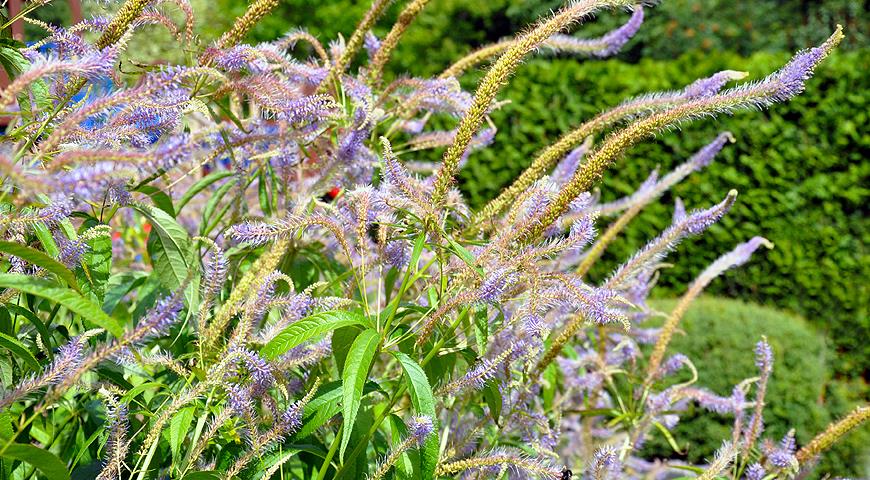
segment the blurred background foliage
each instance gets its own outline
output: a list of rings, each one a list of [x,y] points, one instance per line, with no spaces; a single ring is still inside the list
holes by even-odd
[[[725,69],[745,70],[756,80],[781,65],[794,51],[817,43],[842,22],[848,35],[841,49],[819,69],[804,95],[768,111],[693,124],[640,145],[611,170],[600,187],[604,200],[631,193],[657,165],[663,173],[726,129],[737,138],[707,170],[688,179],[636,219],[591,275],[600,278],[614,265],[668,225],[675,195],[692,208],[708,206],[733,187],[742,193],[735,209],[706,235],[680,246],[671,268],[663,272],[658,292],[675,297],[715,256],[754,235],[765,235],[777,247],[718,280],[708,290],[713,294],[744,299],[803,315],[807,322],[772,310],[712,299],[700,302],[686,319],[687,334],[675,344],[698,363],[707,385],[722,394],[735,382],[753,373],[749,352],[758,336],[768,334],[774,343],[779,364],[771,397],[784,399],[769,406],[770,432],[777,437],[790,427],[777,412],[805,412],[795,427],[801,440],[846,410],[857,399],[867,399],[870,374],[870,258],[865,250],[870,236],[867,208],[870,190],[870,138],[867,95],[870,85],[870,18],[865,1],[753,0],[668,0],[648,10],[642,30],[616,58],[603,61],[567,58],[529,60],[499,97],[511,101],[492,115],[499,132],[492,147],[472,155],[459,183],[471,203],[478,207],[494,196],[528,164],[535,153],[573,126],[631,95],[683,86],[695,79]],[[472,49],[513,34],[561,3],[555,0],[432,0],[396,50],[388,74],[433,75]],[[248,42],[269,41],[302,26],[326,43],[340,34],[349,35],[370,4],[369,0],[282,0],[278,8],[250,33]],[[202,43],[218,38],[248,6],[241,0],[192,0]],[[861,475],[867,473],[867,431],[853,437],[826,460],[833,471]],[[693,443],[687,458],[698,461],[717,446],[708,441],[727,425],[691,418],[678,428],[678,441]],[[189,54],[156,37],[132,45],[131,57],[142,63],[182,59]],[[627,13],[608,13],[578,29],[578,36],[596,36],[625,21]],[[374,32],[384,35],[404,3],[395,2]],[[103,12],[100,1],[85,0],[85,15]],[[472,72],[462,82],[471,89],[481,72]],[[65,18],[60,10],[42,9],[47,15]],[[667,448],[654,440],[650,448]]]
[[[832,378],[827,365],[833,353],[825,344],[824,337],[803,318],[779,310],[734,300],[706,296],[695,301],[681,322],[680,331],[673,339],[671,349],[687,355],[697,367],[700,385],[722,396],[729,396],[734,385],[757,374],[753,355],[747,355],[761,336],[766,336],[774,351],[775,362],[766,397],[764,437],[778,440],[793,428],[799,444],[804,444],[829,422],[847,413],[855,392],[864,387],[852,381]],[[734,416],[717,417],[692,405],[671,433],[689,462],[702,462],[711,457],[720,445],[719,439],[728,437],[733,427]],[[848,437],[824,456],[817,470],[819,476],[832,472],[861,478],[870,468],[870,454],[866,447],[870,442],[870,430],[864,429]],[[660,436],[655,436],[644,446],[649,453],[660,456],[673,455],[673,448]],[[676,300],[660,300],[650,304],[655,309],[668,312],[675,306]],[[678,381],[688,381],[692,376],[684,371]]]

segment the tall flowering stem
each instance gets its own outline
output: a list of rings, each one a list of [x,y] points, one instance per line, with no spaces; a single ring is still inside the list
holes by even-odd
[[[870,404],[865,404],[857,407],[845,417],[838,421],[831,424],[822,432],[815,437],[806,445],[798,451],[795,455],[799,463],[804,466],[812,461],[819,455],[829,448],[842,437],[851,431],[870,421]]]
[[[248,8],[244,14],[236,19],[232,27],[221,36],[217,43],[218,48],[225,49],[234,46],[240,42],[259,20],[267,15],[280,3],[279,0],[255,0]]]
[[[495,96],[499,92],[527,54],[542,44],[547,38],[600,8],[611,7],[630,6],[633,2],[622,0],[581,0],[568,5],[546,20],[540,23],[519,39],[497,60],[481,81],[476,91],[472,104],[458,126],[454,141],[443,155],[442,164],[435,177],[435,185],[431,203],[437,207],[441,206],[459,168],[460,161],[474,135],[481,126]]]
[[[722,71],[710,77],[698,80],[679,92],[667,92],[644,95],[625,102],[596,116],[563,136],[553,144],[547,147],[535,157],[530,166],[517,177],[512,184],[476,213],[472,221],[473,227],[487,228],[486,222],[500,213],[522,193],[554,167],[569,151],[585,139],[592,137],[624,120],[659,112],[694,99],[709,96],[718,92],[728,81],[743,78],[744,72]]]
[[[329,74],[321,84],[319,90],[326,91],[344,72],[350,64],[355,56],[364,45],[366,34],[374,25],[381,16],[386,8],[392,2],[389,0],[373,0],[372,6],[367,12],[353,33],[345,46],[343,51],[340,56],[331,67]]]
[[[532,223],[519,233],[518,239],[527,243],[533,241],[569,209],[570,204],[577,196],[591,188],[603,175],[606,169],[629,148],[643,139],[672,126],[704,116],[731,112],[741,109],[764,107],[793,97],[803,91],[805,82],[812,74],[813,70],[843,39],[842,27],[838,27],[834,34],[821,46],[800,52],[783,68],[759,82],[732,88],[719,94],[690,101],[663,112],[654,114],[647,118],[636,122],[611,135],[596,151],[592,153],[541,216],[538,222]]]
[[[633,14],[628,22],[624,25],[599,38],[591,39],[577,39],[571,36],[555,34],[550,37],[542,45],[553,52],[575,54],[584,54],[599,57],[605,57],[615,54],[639,29],[643,20],[643,6],[635,5]],[[519,39],[507,39],[481,48],[464,57],[457,61],[440,74],[440,78],[458,77],[470,69],[504,52],[516,44]]]
[[[607,247],[628,224],[646,206],[665,191],[680,181],[693,171],[709,163],[729,139],[733,142],[733,137],[727,132],[720,135],[716,139],[679,167],[652,185],[642,185],[638,190],[637,194],[628,200],[630,205],[605,231],[587,252],[576,270],[577,275],[584,276],[604,252]]]
[[[727,269],[745,263],[756,249],[762,245],[768,248],[773,248],[773,244],[763,237],[756,237],[748,242],[737,246],[733,251],[723,256],[711,265],[694,281],[672,312],[662,328],[649,360],[645,385],[650,385],[659,372],[666,349],[679,323],[690,305],[710,282],[717,276]]]
[[[389,59],[399,40],[414,20],[431,0],[411,0],[406,6],[399,15],[398,19],[381,43],[376,53],[369,66],[369,80],[373,83],[379,83],[383,74],[383,70]]]

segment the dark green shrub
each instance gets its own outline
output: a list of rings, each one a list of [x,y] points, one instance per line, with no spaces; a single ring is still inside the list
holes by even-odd
[[[828,423],[849,409],[849,396],[858,393],[838,383],[830,383],[830,372],[827,367],[827,353],[823,338],[813,331],[802,318],[772,309],[728,299],[702,297],[693,304],[681,323],[681,329],[685,334],[675,336],[668,351],[685,353],[697,367],[701,385],[721,395],[728,395],[735,384],[757,374],[753,352],[754,345],[763,335],[767,336],[775,355],[774,370],[769,385],[765,413],[766,423],[764,437],[778,440],[791,428],[795,428],[798,444],[805,444]],[[723,438],[729,438],[734,419],[689,412],[672,432],[681,448],[688,446],[685,458],[692,462],[699,462],[711,457]],[[866,473],[869,433],[866,429],[849,437],[823,457],[819,472],[829,472],[841,475],[860,475]],[[649,443],[650,448],[666,454],[671,450],[660,437]],[[654,301],[653,307],[668,312],[673,308],[675,300]]]
[[[723,249],[758,234],[768,237],[777,247],[711,287],[715,293],[746,298],[799,312],[828,337],[839,354],[832,360],[839,374],[858,377],[870,371],[870,321],[866,283],[870,270],[864,246],[870,238],[867,208],[870,165],[863,157],[870,147],[866,92],[870,83],[866,71],[867,50],[835,55],[818,73],[806,95],[758,115],[734,117],[690,125],[638,146],[609,170],[601,187],[605,200],[631,193],[658,164],[663,172],[679,163],[723,130],[731,130],[737,139],[708,169],[686,180],[635,220],[605,255],[611,260],[592,273],[598,277],[668,225],[674,194],[684,199],[688,208],[707,206],[721,192],[735,187],[741,194],[733,211],[704,237],[683,244],[674,259],[676,266],[663,274],[662,285],[676,294]],[[529,163],[536,152],[585,119],[630,95],[682,86],[693,79],[724,69],[748,70],[756,79],[786,60],[784,55],[760,53],[746,59],[732,54],[688,55],[669,62],[643,60],[634,66],[619,62],[533,61],[523,67],[502,96],[514,101],[492,115],[499,130],[493,147],[472,156],[462,174],[461,187],[477,206],[495,195]]]

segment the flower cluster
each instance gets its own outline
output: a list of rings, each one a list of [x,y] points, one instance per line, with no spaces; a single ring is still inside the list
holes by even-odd
[[[746,76],[734,70],[720,71],[676,91],[642,94],[579,124],[539,154],[510,187],[480,210],[469,206],[454,180],[468,158],[500,134],[489,114],[500,107],[499,91],[527,55],[539,50],[580,55],[586,61],[613,55],[631,40],[649,10],[631,0],[572,1],[522,34],[473,52],[433,79],[394,75],[384,68],[400,38],[428,2],[411,0],[382,40],[371,31],[391,2],[375,0],[355,32],[324,47],[315,36],[298,29],[273,43],[242,44],[247,32],[279,2],[256,0],[221,38],[210,45],[193,34],[194,11],[187,0],[126,0],[113,18],[93,18],[65,29],[33,21],[47,30],[46,40],[25,48],[1,47],[23,67],[0,92],[0,101],[13,117],[0,144],[0,251],[3,255],[0,288],[4,388],[0,394],[0,456],[23,461],[4,464],[15,479],[70,467],[101,471],[98,478],[277,478],[477,478],[670,478],[688,470],[701,472],[699,478],[770,479],[803,475],[832,443],[870,417],[861,407],[801,449],[793,432],[777,443],[763,437],[766,394],[775,359],[771,344],[760,338],[755,354],[758,374],[722,396],[698,386],[696,359],[670,350],[670,341],[690,303],[724,271],[745,264],[760,247],[773,245],[760,235],[738,245],[699,274],[672,312],[655,312],[646,301],[676,246],[715,227],[737,200],[737,191],[689,211],[677,198],[671,225],[607,275],[592,274],[592,267],[637,214],[679,182],[705,168],[734,137],[726,131],[668,174],[652,173],[633,195],[605,204],[592,191],[604,172],[633,146],[651,135],[696,119],[784,102],[801,93],[814,70],[843,37],[839,29],[823,45],[804,51],[760,82],[726,86]],[[648,438],[669,433],[691,405],[735,421],[732,433],[708,465],[686,465],[674,458],[650,458],[642,447]],[[187,64],[141,68],[127,57],[127,46],[145,36],[144,24],[168,29],[189,54]],[[601,9],[631,8],[627,23],[598,38],[582,39],[565,32]],[[474,93],[464,90],[463,73],[493,60]],[[420,151],[444,149],[442,163],[432,164]]]

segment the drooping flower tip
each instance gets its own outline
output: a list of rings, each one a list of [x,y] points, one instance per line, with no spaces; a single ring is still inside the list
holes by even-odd
[[[616,29],[604,35],[601,39],[606,47],[594,53],[595,56],[602,57],[606,57],[616,54],[639,30],[644,20],[644,11],[643,6],[639,5],[634,8],[633,12],[627,23]]]
[[[844,37],[841,25],[837,25],[835,32],[821,45],[798,52],[782,69],[768,77],[768,81],[773,85],[774,89],[772,96],[773,101],[782,101],[792,98],[805,90],[805,83],[813,74],[814,70],[818,65],[840,42]]]
[[[702,148],[690,158],[689,162],[697,169],[698,169],[708,166],[719,152],[723,149],[726,143],[734,143],[736,140],[734,136],[730,132],[726,131],[726,132],[721,133],[711,142]]]
[[[675,354],[665,361],[661,368],[662,368],[663,375],[669,375],[674,373],[681,369],[685,365],[689,364],[689,358],[682,354]]]
[[[694,235],[699,234],[721,219],[730,209],[736,200],[738,194],[736,190],[732,189],[723,201],[716,205],[706,210],[701,210],[691,213],[686,219],[688,232]]]
[[[697,80],[686,87],[683,91],[683,97],[687,99],[694,99],[708,97],[715,95],[730,81],[743,79],[748,76],[748,72],[729,70],[725,70],[716,73],[708,77]]]
[[[418,416],[412,418],[407,424],[408,429],[410,434],[415,440],[419,444],[423,443],[427,437],[433,433],[434,429],[433,420],[427,416]]]
[[[765,238],[760,236],[755,236],[747,242],[738,245],[729,255],[731,263],[734,266],[741,265],[747,262],[751,256],[759,247],[763,246],[769,249],[774,248],[774,244]]]

